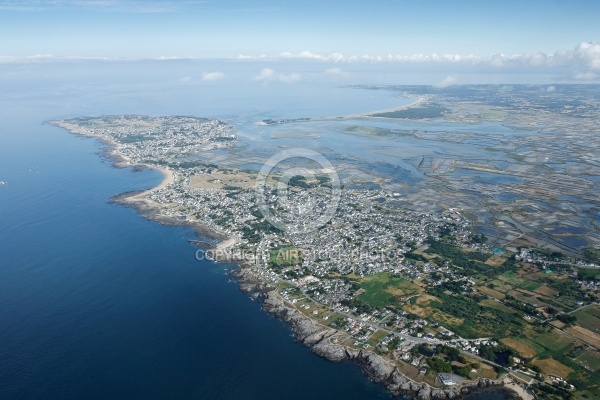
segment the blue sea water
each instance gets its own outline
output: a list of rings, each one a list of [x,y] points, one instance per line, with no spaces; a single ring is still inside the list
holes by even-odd
[[[82,77],[61,76],[55,85],[39,77],[38,85],[15,84],[0,95],[0,180],[7,182],[0,189],[0,399],[318,399],[322,398],[379,399],[390,398],[383,389],[364,378],[357,366],[348,363],[334,364],[317,357],[291,337],[290,328],[261,310],[260,305],[238,290],[225,272],[234,266],[194,260],[195,249],[186,242],[195,235],[187,228],[165,226],[143,219],[135,210],[108,203],[111,197],[121,192],[152,187],[162,179],[156,172],[114,168],[102,156],[103,145],[95,140],[78,137],[43,123],[47,119],[67,116],[127,113],[213,115],[221,111],[195,103],[186,100],[196,95],[188,90],[156,94],[150,84],[120,89],[113,88],[104,81],[83,83]]]

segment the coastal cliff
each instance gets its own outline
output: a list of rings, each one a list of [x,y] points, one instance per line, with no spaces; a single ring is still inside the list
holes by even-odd
[[[347,360],[358,363],[370,380],[385,386],[394,396],[409,395],[421,400],[436,399],[458,399],[472,393],[503,385],[502,381],[498,381],[484,378],[445,388],[435,388],[426,383],[412,381],[401,373],[397,368],[382,357],[371,351],[353,349],[333,342],[332,340],[338,331],[319,324],[287,304],[281,296],[252,273],[251,268],[243,267],[233,273],[238,277],[241,290],[248,293],[262,292],[263,302],[262,306],[264,310],[280,319],[290,326],[298,341],[310,347],[313,353],[332,362]],[[521,398],[514,393],[514,399]]]

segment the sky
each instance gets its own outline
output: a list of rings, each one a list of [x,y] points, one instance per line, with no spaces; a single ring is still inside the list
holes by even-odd
[[[600,2],[573,0],[488,1],[396,0],[341,1],[321,0],[244,1],[240,0],[190,0],[174,1],[152,0],[0,0],[0,63],[38,62],[59,59],[160,60],[186,58],[190,59],[299,60],[327,63],[331,75],[344,76],[344,65],[355,63],[388,63],[430,66],[445,65],[485,66],[491,69],[527,68],[569,80],[597,81],[600,74]],[[293,82],[298,76],[287,75],[278,80]],[[217,74],[206,78],[216,80],[224,76],[215,71],[204,71]],[[274,71],[263,80],[276,80],[278,74]]]

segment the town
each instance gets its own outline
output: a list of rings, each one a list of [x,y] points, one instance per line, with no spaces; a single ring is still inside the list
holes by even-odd
[[[182,117],[109,116],[52,122],[72,132],[101,139],[110,144],[109,153],[119,166],[147,165],[171,173],[172,181],[144,195],[144,204],[162,218],[197,226],[223,242],[203,251],[207,258],[241,264],[254,278],[274,289],[285,303],[322,326],[337,331],[327,340],[333,345],[373,352],[394,364],[403,375],[414,381],[445,388],[476,379],[508,376],[516,382],[557,399],[571,396],[581,386],[600,387],[593,372],[600,368],[598,323],[600,319],[597,254],[592,251],[585,257],[529,247],[500,248],[489,245],[486,235],[478,232],[461,207],[449,207],[440,213],[408,210],[400,193],[382,189],[343,188],[335,212],[324,225],[309,233],[280,230],[269,223],[257,205],[256,171],[223,167],[192,158],[199,152],[231,147],[237,140],[233,127],[219,120]],[[308,182],[302,177],[286,181],[290,188],[284,203],[272,193],[283,177],[276,172],[267,180],[268,206],[281,220],[296,224],[308,218],[318,218],[321,205],[332,201],[331,186],[326,176]]]

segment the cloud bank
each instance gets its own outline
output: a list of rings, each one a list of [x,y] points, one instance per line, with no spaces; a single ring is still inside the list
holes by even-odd
[[[583,42],[571,50],[560,50],[553,53],[529,53],[508,55],[504,54],[494,54],[487,56],[452,54],[446,54],[380,55],[344,55],[340,53],[333,53],[325,55],[313,53],[309,51],[297,53],[284,52],[274,56],[261,55],[257,56],[239,55],[238,60],[261,60],[265,61],[286,60],[313,60],[336,63],[402,63],[423,64],[427,63],[434,64],[464,64],[488,66],[497,68],[514,67],[579,67],[591,70],[600,70],[600,44],[593,42]]]
[[[345,70],[354,70],[349,65],[375,65],[380,64],[404,66],[430,66],[441,70],[453,68],[470,67],[481,69],[487,69],[492,73],[508,70],[520,70],[520,72],[550,73],[558,74],[560,80],[589,81],[600,81],[600,44],[595,42],[582,42],[571,50],[559,50],[552,53],[528,53],[508,55],[504,54],[494,54],[487,56],[452,54],[438,54],[390,55],[384,56],[364,55],[360,56],[352,55],[347,56],[340,53],[332,53],[328,55],[317,54],[308,51],[297,53],[284,52],[278,55],[242,56],[221,60],[230,60],[268,63],[281,61],[320,62],[331,64],[324,71],[326,76],[347,79],[354,75]],[[133,59],[99,57],[59,56],[45,54],[19,57],[7,55],[0,55],[0,64],[10,64],[99,61],[110,62],[118,62],[137,61]],[[265,83],[273,82],[292,83],[298,82],[301,78],[298,73],[282,74],[270,68],[264,68],[252,80]],[[170,57],[161,56],[156,58],[143,60],[166,62],[177,60],[202,61],[211,58],[181,57],[174,56]],[[201,80],[214,81],[226,78],[224,73],[217,71],[204,73]]]

